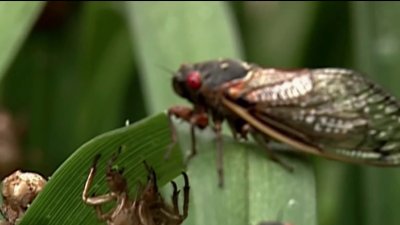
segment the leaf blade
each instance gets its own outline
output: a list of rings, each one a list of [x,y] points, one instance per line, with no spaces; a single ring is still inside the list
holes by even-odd
[[[126,166],[125,175],[130,185],[130,190],[135,190],[135,185],[138,178],[142,179],[147,175],[144,167],[142,163],[144,159],[153,167],[158,175],[159,181],[159,185],[163,185],[168,181],[179,175],[182,169],[182,163],[179,156],[179,151],[175,150],[169,161],[163,160],[166,148],[170,143],[170,138],[169,128],[165,114],[159,114],[138,122],[130,126],[111,131],[94,138],[83,145],[67,159],[59,169],[52,176],[42,193],[38,196],[21,221],[20,225],[29,224],[99,224],[93,208],[85,205],[81,199],[81,195],[86,178],[94,156],[98,153],[102,153],[102,157],[99,163],[98,170],[99,175],[102,179],[97,178],[93,186],[97,193],[105,193],[107,189],[105,185],[104,174],[105,165],[112,153],[115,153],[119,146],[124,145],[123,151],[116,164]]]
[[[29,32],[30,28],[33,24],[45,2],[0,2],[0,30],[2,34],[0,37],[0,80],[1,80],[9,65],[15,56],[17,52],[23,41]]]

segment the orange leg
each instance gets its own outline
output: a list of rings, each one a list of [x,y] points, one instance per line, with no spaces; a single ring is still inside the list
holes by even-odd
[[[195,130],[196,127],[202,129],[206,128],[208,125],[208,116],[204,110],[200,109],[196,109],[194,110],[191,108],[183,106],[173,106],[168,111],[172,142],[169,147],[166,154],[166,158],[168,158],[171,152],[173,147],[177,142],[177,132],[172,122],[172,116],[179,118],[189,123],[190,123],[191,143],[191,151],[190,155],[186,158],[186,165],[197,153],[196,145]]]

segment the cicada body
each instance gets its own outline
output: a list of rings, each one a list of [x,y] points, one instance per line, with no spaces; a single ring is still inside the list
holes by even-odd
[[[383,166],[396,166],[400,164],[400,104],[396,98],[358,72],[346,69],[335,68],[288,70],[265,68],[253,64],[227,59],[182,65],[173,78],[173,86],[176,93],[193,103],[194,108],[183,117],[175,107],[171,108],[170,113],[188,121],[195,127],[206,127],[205,118],[211,118],[214,122],[215,131],[219,132],[221,122],[225,119],[229,124],[235,137],[241,137],[246,138],[247,133],[261,137],[266,140],[271,139],[287,144],[296,150],[328,158],[342,161]]]

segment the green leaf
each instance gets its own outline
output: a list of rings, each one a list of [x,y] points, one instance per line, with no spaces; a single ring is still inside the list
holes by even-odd
[[[210,129],[197,134],[198,147],[199,153],[190,163],[188,167],[188,174],[191,181],[191,209],[189,217],[185,224],[231,224],[235,225],[254,224],[264,220],[281,220],[295,224],[316,224],[316,217],[315,210],[316,204],[314,175],[310,166],[301,159],[281,154],[276,155],[294,167],[294,173],[290,173],[283,167],[268,158],[265,150],[251,143],[239,143],[230,137],[225,136],[223,141],[224,159],[225,185],[223,189],[218,187],[218,178],[216,168],[216,153],[215,138]],[[183,149],[189,149],[191,142],[188,134],[189,126],[180,125],[181,135],[179,141]]]
[[[312,170],[303,160],[288,157],[282,154],[278,156],[296,168],[294,174],[289,173],[281,166],[268,159],[264,149],[251,144],[241,144],[225,136],[223,144],[224,154],[225,188],[219,189],[216,169],[215,136],[210,130],[196,131],[198,152],[197,156],[191,160],[188,166],[188,172],[191,182],[191,203],[189,217],[184,224],[210,224],[228,224],[232,225],[255,224],[263,220],[281,220],[293,223],[297,225],[311,225],[316,224],[315,183]],[[223,2],[205,3],[189,2],[179,3],[153,3],[133,2],[127,4],[127,13],[130,20],[133,36],[132,40],[139,59],[145,96],[151,113],[156,113],[182,101],[174,94],[171,85],[171,72],[165,72],[163,67],[174,71],[181,64],[226,57],[242,59],[241,46],[236,31],[237,25],[227,4]],[[190,149],[191,142],[188,125],[180,124],[180,143],[184,151]],[[295,202],[294,206],[288,206],[288,202]]]
[[[81,199],[83,189],[87,176],[95,155],[101,152],[102,156],[99,162],[98,170],[98,174],[93,184],[92,193],[95,191],[98,194],[107,192],[104,176],[106,163],[114,152],[116,152],[119,146],[123,146],[122,153],[117,161],[117,166],[125,168],[125,175],[130,186],[131,194],[134,194],[136,186],[138,180],[145,182],[146,172],[142,162],[146,160],[149,165],[153,166],[158,176],[159,181],[159,185],[163,185],[180,174],[182,170],[181,157],[177,148],[175,148],[170,160],[164,161],[165,151],[171,142],[168,121],[165,114],[159,114],[129,126],[108,132],[97,137],[86,143],[82,146],[62,164],[52,176],[45,188],[30,207],[28,211],[23,218],[20,225],[28,224],[33,225],[58,225],[85,224],[87,225],[99,223],[96,217],[94,209],[84,204]]]
[[[0,80],[1,80],[9,65],[18,51],[25,38],[29,32],[31,27],[35,21],[37,17],[40,12],[44,2],[1,2],[0,5],[0,71]]]

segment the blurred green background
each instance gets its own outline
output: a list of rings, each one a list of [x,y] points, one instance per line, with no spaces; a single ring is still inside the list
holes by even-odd
[[[41,172],[48,177],[81,145],[97,135],[123,126],[126,120],[133,122],[163,111],[173,104],[186,103],[174,95],[170,86],[171,74],[165,70],[174,70],[182,63],[225,57],[237,58],[269,67],[293,68],[310,67],[343,67],[360,70],[399,98],[400,44],[400,3],[394,2],[215,2],[211,3],[191,2],[150,3],[136,2],[0,2],[0,98],[2,108],[0,122],[5,124],[0,149],[0,173],[3,177],[18,167]],[[315,176],[318,225],[400,225],[400,171],[396,169],[382,169],[358,166],[312,158]],[[234,218],[239,215],[233,214],[225,217]],[[313,194],[314,189],[303,192]]]

